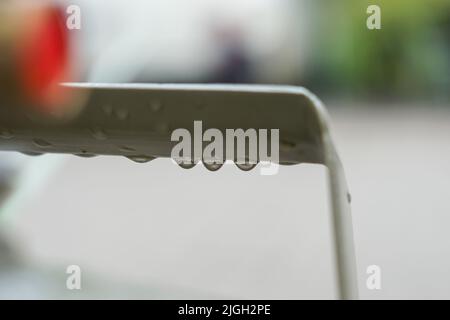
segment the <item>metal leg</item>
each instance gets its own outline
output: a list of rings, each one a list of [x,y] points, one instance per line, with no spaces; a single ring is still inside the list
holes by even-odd
[[[357,275],[352,222],[350,206],[350,198],[344,173],[343,167],[331,141],[325,141],[325,163],[328,168],[332,215],[332,223],[336,269],[336,273],[338,293],[338,298],[347,300],[358,299]]]

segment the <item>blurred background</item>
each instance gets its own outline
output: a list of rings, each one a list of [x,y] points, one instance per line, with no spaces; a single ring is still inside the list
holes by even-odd
[[[113,0],[59,2],[62,6],[77,5],[81,10],[81,29],[68,31],[72,38],[70,57],[77,67],[71,81],[92,82],[165,82],[283,84],[305,86],[321,98],[331,113],[333,133],[345,167],[352,196],[359,282],[361,297],[371,299],[450,299],[450,143],[450,4],[449,0],[343,1],[281,0]],[[119,297],[150,298],[334,298],[325,168],[308,165],[281,168],[278,175],[269,177],[239,171],[230,165],[215,173],[208,172],[200,165],[187,172],[162,159],[147,165],[131,163],[125,159],[105,157],[83,159],[70,156],[46,155],[36,158],[10,153],[0,153],[0,211],[2,244],[0,248],[0,298],[41,298]],[[83,288],[80,292],[65,289],[66,265],[79,265],[83,271]],[[374,263],[382,269],[382,290],[368,290],[366,268]],[[381,7],[381,30],[369,30],[366,25],[368,6],[373,4]]]

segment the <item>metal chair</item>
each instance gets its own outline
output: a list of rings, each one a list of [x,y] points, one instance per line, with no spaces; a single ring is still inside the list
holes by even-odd
[[[285,86],[150,84],[113,84],[73,83],[64,85],[77,97],[87,97],[80,105],[79,113],[68,119],[57,119],[39,114],[26,106],[0,103],[0,150],[11,150],[33,155],[45,153],[67,153],[87,157],[98,155],[122,155],[139,162],[144,162],[161,157],[169,158],[174,144],[170,138],[170,132],[177,128],[190,128],[195,120],[202,120],[204,127],[215,128],[223,131],[227,128],[279,129],[280,147],[279,163],[284,166],[305,163],[323,164],[328,168],[329,192],[331,201],[334,248],[338,294],[339,299],[358,299],[356,267],[350,206],[350,195],[348,191],[342,166],[330,134],[328,114],[319,99],[304,88]]]

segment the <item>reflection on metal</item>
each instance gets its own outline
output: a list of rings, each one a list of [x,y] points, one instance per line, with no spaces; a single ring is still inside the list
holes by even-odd
[[[332,216],[338,295],[341,299],[354,299],[358,298],[356,267],[351,216],[347,187],[343,169],[330,135],[327,114],[320,101],[312,94],[303,88],[282,86],[202,85],[113,84],[64,84],[77,95],[90,97],[76,118],[61,121],[47,117],[29,117],[26,106],[5,104],[0,99],[0,127],[5,134],[0,135],[0,150],[10,150],[29,154],[44,153],[66,153],[80,155],[122,155],[140,163],[161,157],[169,158],[174,144],[170,138],[172,130],[178,128],[192,128],[194,121],[201,120],[204,127],[216,128],[223,132],[228,128],[280,129],[280,141],[288,141],[287,147],[280,148],[279,163],[288,165],[304,163],[323,164],[328,168]],[[218,170],[218,166],[211,166],[208,170]]]

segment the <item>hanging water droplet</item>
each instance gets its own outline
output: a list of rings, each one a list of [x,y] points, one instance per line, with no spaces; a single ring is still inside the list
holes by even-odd
[[[30,156],[39,156],[43,155],[43,153],[35,152],[21,152],[22,154]]]
[[[347,194],[347,199],[348,203],[351,203],[352,199],[351,195],[348,191]]]
[[[280,161],[279,163],[280,165],[291,166],[298,164],[298,162],[290,161]]]
[[[115,114],[117,118],[117,119],[122,120],[122,121],[127,119],[129,114],[127,109],[123,108],[120,108],[115,110]]]
[[[35,145],[41,148],[47,148],[52,146],[52,144],[45,140],[41,139],[34,139],[33,141]]]
[[[81,150],[81,153],[73,154],[76,156],[84,158],[91,158],[96,156],[95,154],[89,153],[85,150]]]
[[[139,156],[127,156],[127,158],[137,163],[146,163],[151,161],[157,158],[149,156],[137,155]]]
[[[177,164],[179,165],[179,166],[184,169],[191,169],[195,167],[196,165],[196,163],[190,162],[181,162]]]
[[[203,162],[203,164],[207,170],[214,172],[215,171],[219,170],[223,165],[223,163],[209,163]]]
[[[256,167],[257,166],[256,162],[255,164],[251,163],[242,163],[240,164],[236,163],[236,165],[240,170],[245,171],[249,171]]]
[[[10,139],[14,137],[12,133],[8,129],[4,128],[1,128],[0,131],[0,137],[4,139]]]
[[[91,129],[91,133],[93,137],[97,140],[106,140],[108,138],[106,132],[100,128],[96,127],[95,127]]]

